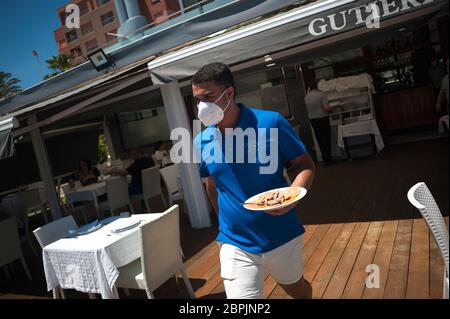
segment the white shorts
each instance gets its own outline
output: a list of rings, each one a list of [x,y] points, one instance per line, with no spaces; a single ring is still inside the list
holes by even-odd
[[[287,285],[295,283],[302,278],[304,269],[302,255],[302,236],[298,236],[285,244],[271,251],[261,254],[255,254],[243,251],[242,249],[226,243],[220,243],[221,276],[224,282],[226,294],[228,299],[262,299],[265,275],[268,271],[277,283]]]

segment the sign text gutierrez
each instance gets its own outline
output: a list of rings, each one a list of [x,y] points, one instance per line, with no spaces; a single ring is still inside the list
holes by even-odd
[[[309,25],[309,32],[314,36],[319,36],[324,34],[330,30],[338,31],[346,28],[350,21],[354,19],[356,20],[355,24],[356,26],[364,24],[369,28],[379,28],[380,19],[402,12],[426,5],[435,1],[433,0],[378,0],[365,5],[360,6],[329,15],[325,17],[314,19]]]

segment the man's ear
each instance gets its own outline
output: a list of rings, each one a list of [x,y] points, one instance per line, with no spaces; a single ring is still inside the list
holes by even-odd
[[[228,88],[230,93],[229,92],[228,98],[229,96],[229,99],[235,100],[236,98],[236,93],[234,87],[231,86]]]

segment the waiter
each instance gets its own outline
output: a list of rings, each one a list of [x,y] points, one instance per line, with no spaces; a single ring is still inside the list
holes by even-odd
[[[333,111],[334,107],[330,106],[326,96],[323,92],[319,90],[316,83],[312,82],[309,86],[309,90],[305,98],[305,102],[307,109],[309,119],[314,130],[315,135],[320,148],[325,165],[332,164],[331,149],[331,129],[328,115]]]
[[[192,79],[192,92],[198,104],[198,117],[207,129],[197,135],[194,142],[201,159],[200,168],[200,176],[206,179],[206,188],[208,196],[219,218],[219,233],[217,237],[220,247],[221,276],[223,280],[227,297],[231,299],[262,299],[265,274],[269,272],[286,293],[295,298],[311,298],[312,293],[311,286],[303,277],[302,236],[304,229],[297,216],[293,205],[276,210],[264,212],[256,212],[245,209],[242,204],[248,198],[264,191],[287,186],[283,176],[284,162],[297,172],[292,185],[309,189],[314,179],[315,166],[304,145],[287,120],[276,112],[255,109],[236,102],[234,81],[232,73],[226,65],[221,63],[214,63],[203,66]],[[233,161],[233,154],[250,154],[255,144],[276,143],[269,156],[278,159],[275,173],[260,173],[263,167],[262,156],[258,150],[255,155],[255,160]],[[258,141],[248,136],[245,143],[233,143],[232,148],[226,147],[219,136],[223,134],[230,136],[235,133],[244,131],[260,133]],[[265,138],[263,133],[269,130],[271,136],[277,132],[277,138]]]

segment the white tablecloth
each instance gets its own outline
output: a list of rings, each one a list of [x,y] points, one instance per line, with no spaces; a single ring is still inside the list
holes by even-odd
[[[376,121],[372,120],[363,121],[345,125],[338,125],[338,144],[340,148],[344,148],[345,146],[343,139],[347,137],[358,136],[372,134],[375,136],[375,141],[378,151],[381,151],[384,147],[384,143],[381,134],[377,125]]]
[[[104,299],[119,298],[115,295],[113,287],[119,274],[118,268],[130,263],[141,257],[139,230],[138,226],[121,233],[111,234],[110,231],[115,221],[89,234],[72,238],[61,239],[43,248],[43,261],[48,290],[52,290],[59,285],[64,289],[73,289],[88,293],[100,293]],[[143,221],[156,220],[162,214],[143,214],[134,216]]]
[[[97,183],[81,187],[73,191],[70,191],[65,194],[68,204],[79,202],[93,202],[96,210],[99,211],[99,208],[97,198],[102,195],[106,194],[106,183],[104,182]]]

